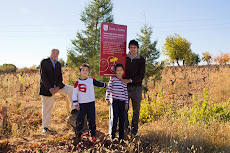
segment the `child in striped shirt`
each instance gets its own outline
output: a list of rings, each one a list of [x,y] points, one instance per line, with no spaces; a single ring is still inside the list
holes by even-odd
[[[121,80],[124,73],[124,68],[122,64],[118,64],[115,66],[115,70],[116,76],[111,78],[108,85],[106,93],[106,100],[108,103],[108,105],[111,105],[110,98],[111,95],[112,99],[112,110],[111,114],[112,118],[112,128],[113,129],[109,130],[113,140],[115,137],[118,119],[119,117],[119,139],[121,142],[124,138],[124,132],[125,114],[125,110],[129,109],[128,108],[128,99],[127,84],[123,83]]]

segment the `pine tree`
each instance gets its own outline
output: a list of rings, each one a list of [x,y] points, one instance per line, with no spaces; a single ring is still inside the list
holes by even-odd
[[[148,78],[154,75],[155,75],[155,79],[159,79],[158,73],[159,74],[161,68],[163,68],[158,66],[162,64],[158,64],[160,63],[156,62],[156,59],[158,59],[160,55],[160,52],[156,49],[157,41],[151,42],[151,38],[153,31],[152,32],[152,27],[147,26],[149,25],[143,25],[145,26],[141,28],[141,34],[137,34],[137,39],[140,44],[139,53],[140,51],[141,57],[142,55],[146,62],[146,71],[144,81],[144,92],[147,92],[148,90],[147,84]]]
[[[99,71],[100,45],[100,28],[102,22],[114,23],[113,22],[113,16],[112,12],[113,6],[111,0],[92,0],[85,8],[83,12],[82,10],[81,17],[81,21],[84,22],[85,26],[85,30],[81,30],[80,32],[77,32],[76,39],[75,39],[71,41],[73,46],[73,47],[68,50],[67,61],[68,66],[73,67],[78,67],[83,63],[88,63],[90,66],[91,76],[96,76],[97,75]]]

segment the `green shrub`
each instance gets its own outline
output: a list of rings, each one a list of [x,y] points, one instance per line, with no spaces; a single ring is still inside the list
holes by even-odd
[[[194,105],[190,106],[185,105],[183,108],[179,109],[174,108],[171,104],[167,103],[164,99],[164,95],[160,94],[157,95],[156,99],[153,99],[151,102],[146,99],[142,100],[141,104],[139,121],[143,123],[150,122],[153,120],[156,120],[167,115],[168,119],[169,118],[186,121],[188,121],[192,123],[208,123],[213,120],[220,122],[230,121],[230,98],[228,102],[217,104],[212,103],[208,94],[206,90],[204,90],[203,99],[201,102],[197,102],[199,101],[193,97],[193,104]],[[130,108],[129,115],[131,121],[132,112],[133,114],[132,108]]]
[[[17,68],[16,67],[14,64],[2,64],[4,65],[0,66],[0,72],[16,72]]]
[[[210,121],[210,120],[223,121],[230,121],[230,111],[228,108],[230,103],[229,101],[223,104],[224,103],[219,104],[215,104],[211,103],[210,99],[208,95],[207,91],[204,90],[203,102],[199,103],[193,97],[193,106],[189,112],[190,122],[194,123],[199,122],[204,122],[206,123]]]
[[[170,106],[171,105],[167,105],[163,100],[163,98],[159,93],[154,101],[153,99],[150,103],[147,99],[142,100],[141,105],[140,111],[140,115],[139,119],[141,123],[151,122],[152,120],[156,120],[164,116],[169,108]],[[132,111],[133,110],[129,111],[129,115],[131,118],[132,114]]]

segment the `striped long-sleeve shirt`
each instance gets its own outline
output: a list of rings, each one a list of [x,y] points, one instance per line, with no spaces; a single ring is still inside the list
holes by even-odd
[[[112,77],[109,82],[106,93],[106,100],[109,100],[111,94],[112,96],[112,98],[117,100],[126,101],[124,102],[128,103],[128,97],[127,84],[122,82],[121,80],[116,77]]]

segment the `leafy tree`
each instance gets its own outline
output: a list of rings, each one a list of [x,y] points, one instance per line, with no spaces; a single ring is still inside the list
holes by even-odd
[[[207,62],[208,65],[210,65],[212,58],[211,54],[209,52],[206,52],[202,53],[202,60],[206,62]]]
[[[230,54],[228,53],[224,54],[222,54],[223,61],[223,65],[224,63],[225,65],[230,62]]]
[[[189,41],[177,34],[173,34],[175,35],[168,36],[166,39],[166,41],[163,46],[163,50],[162,50],[164,54],[170,58],[170,61],[174,62],[175,61],[180,67],[179,62],[179,61],[183,61],[184,64],[186,60],[189,61],[190,57],[189,57],[192,53],[191,48],[190,50],[191,43]]]
[[[193,53],[190,54],[188,59],[184,60],[184,64],[187,65],[198,65],[198,64],[201,60],[199,56],[199,54]]]
[[[16,72],[17,68],[14,64],[2,64],[4,65],[0,66],[0,72]]]
[[[78,67],[83,63],[88,63],[90,66],[91,74],[92,76],[96,76],[99,71],[99,67],[100,47],[100,30],[101,22],[105,22],[112,23],[114,19],[113,18],[112,10],[113,8],[112,0],[92,0],[85,8],[83,12],[82,10],[81,17],[81,21],[84,22],[85,26],[85,30],[81,30],[80,32],[77,32],[76,39],[72,40],[72,43],[73,47],[68,50],[68,57],[67,62],[68,66],[73,67]]]
[[[160,64],[155,60],[158,59],[160,55],[160,52],[156,49],[157,41],[151,42],[151,38],[153,31],[152,32],[152,27],[147,26],[149,25],[143,25],[145,26],[140,29],[141,34],[137,34],[137,40],[139,41],[140,45],[139,51],[140,53],[146,61],[146,71],[144,81],[145,83],[144,88],[144,92],[148,92],[147,83],[148,78],[154,75],[155,75],[155,82],[158,78],[159,80],[160,69],[159,69],[160,67],[155,65]]]
[[[225,65],[230,62],[230,55],[228,53],[224,54],[222,53],[214,59],[214,61],[221,65]]]

